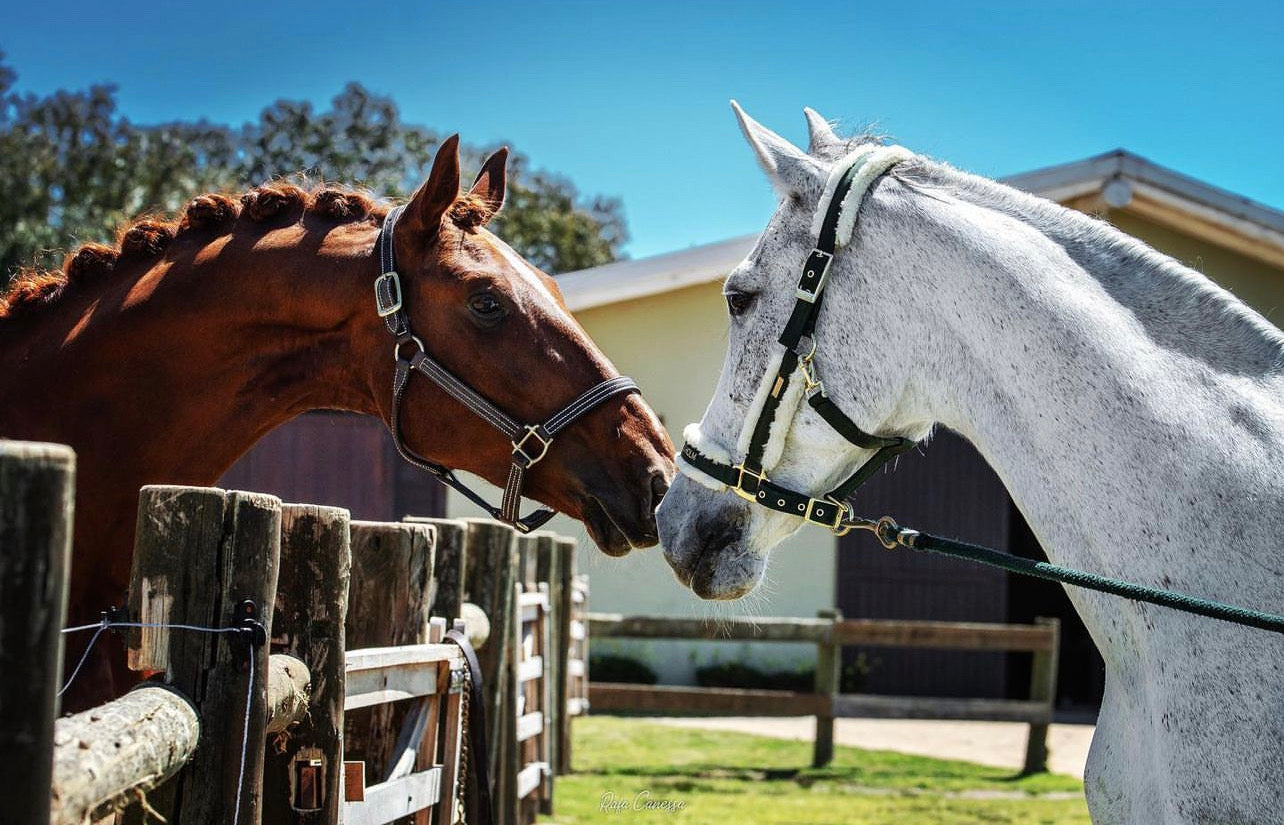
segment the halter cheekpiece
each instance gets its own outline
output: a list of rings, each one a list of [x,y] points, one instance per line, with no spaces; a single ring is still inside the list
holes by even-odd
[[[746,500],[833,530],[840,535],[859,525],[852,523],[850,506],[846,501],[876,470],[892,458],[916,446],[917,442],[903,437],[870,434],[854,423],[827,395],[815,364],[816,345],[814,331],[833,259],[838,249],[850,239],[861,204],[873,184],[896,164],[913,156],[900,146],[865,147],[836,164],[817,209],[813,226],[818,241],[806,259],[796,291],[794,307],[778,342],[784,350],[770,361],[754,406],[761,406],[756,419],[746,420],[740,441],[743,458],[739,463],[721,462],[702,453],[689,439],[681,451],[679,467],[690,476],[695,471],[715,480]],[[778,485],[767,478],[768,442],[782,444],[793,418],[775,423],[796,373],[800,373],[807,403],[848,442],[876,452],[844,481],[818,498]],[[785,414],[793,416],[796,406]]]
[[[475,390],[428,354],[422,340],[411,331],[399,275],[395,270],[393,230],[404,206],[390,211],[383,222],[376,244],[381,273],[374,283],[377,312],[394,338],[393,353],[396,362],[390,429],[397,450],[405,461],[430,473],[496,518],[525,533],[538,529],[557,512],[543,506],[524,517],[520,516],[523,483],[527,472],[546,456],[557,434],[611,397],[640,390],[632,379],[622,376],[606,379],[581,394],[543,423],[523,425]],[[403,398],[410,376],[417,372],[425,375],[447,393],[505,436],[512,445],[512,460],[500,507],[493,506],[460,480],[452,470],[417,453],[405,445],[400,428],[400,412]],[[407,358],[404,353],[411,345],[414,351]]]

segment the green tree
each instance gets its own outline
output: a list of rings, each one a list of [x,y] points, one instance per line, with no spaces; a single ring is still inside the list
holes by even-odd
[[[205,121],[140,126],[117,114],[113,86],[95,86],[86,91],[60,91],[45,98],[13,91],[16,75],[0,56],[0,270],[10,274],[23,265],[56,266],[64,250],[84,241],[109,241],[120,223],[145,212],[173,212],[193,195],[210,190],[241,190],[270,178],[303,176],[362,186],[385,196],[405,197],[425,178],[441,136],[425,126],[403,123],[395,102],[352,82],[333,100],[329,110],[318,112],[306,101],[279,101],[265,108],[257,121],[237,128]],[[555,273],[606,263],[616,258],[628,236],[619,200],[583,197],[565,177],[531,169],[527,157],[515,152],[510,163],[509,202],[492,227],[532,262]],[[488,151],[465,146],[464,165],[478,168]]]

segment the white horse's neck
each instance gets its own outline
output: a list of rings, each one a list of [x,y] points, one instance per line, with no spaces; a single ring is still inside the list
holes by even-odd
[[[1277,503],[1284,494],[1284,477],[1277,471],[1284,442],[1284,335],[1206,279],[1094,220],[986,181],[935,169],[941,198],[917,198],[946,232],[919,233],[905,240],[941,259],[937,298],[936,351],[924,387],[932,416],[970,438],[999,473],[1054,561],[1264,608],[1278,608],[1284,576],[1284,515]],[[1124,636],[1105,627],[1120,605],[1095,598],[1077,598],[1104,647]]]
[[[884,243],[910,245],[941,272],[936,291],[923,294],[929,352],[918,354],[928,366],[914,403],[970,439],[995,468],[1054,562],[1269,611],[1284,610],[1284,335],[1199,275],[1090,219],[998,186],[934,168],[927,174],[942,185],[934,198],[910,191],[901,199],[925,220]],[[1085,782],[1095,820],[1106,822],[1275,821],[1281,802],[1275,778],[1284,768],[1284,638],[1075,588],[1067,590],[1107,662],[1106,692]],[[882,231],[895,234],[893,216],[876,221]]]

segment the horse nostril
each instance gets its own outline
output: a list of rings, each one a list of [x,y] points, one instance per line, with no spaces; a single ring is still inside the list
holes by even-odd
[[[650,490],[651,494],[650,509],[652,515],[658,507],[669,488],[669,482],[665,474],[659,470],[654,470],[650,482]]]

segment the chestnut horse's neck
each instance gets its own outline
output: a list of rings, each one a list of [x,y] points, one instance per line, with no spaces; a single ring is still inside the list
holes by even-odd
[[[139,487],[147,483],[211,484],[264,433],[306,410],[331,407],[379,415],[392,363],[374,307],[371,286],[378,269],[371,253],[377,229],[370,220],[336,224],[318,216],[304,215],[299,223],[239,227],[219,237],[177,235],[160,260],[129,267],[127,260],[96,283],[70,286],[56,301],[0,320],[0,433],[71,444],[78,454],[77,551],[71,602],[81,604],[91,581],[102,575],[113,589],[127,582],[134,503]]]

